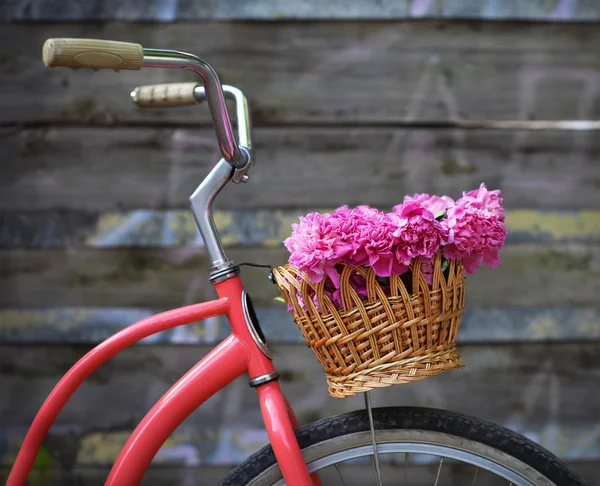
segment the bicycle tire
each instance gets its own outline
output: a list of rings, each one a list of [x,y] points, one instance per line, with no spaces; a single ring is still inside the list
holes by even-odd
[[[532,484],[549,484],[557,486],[587,486],[583,479],[548,451],[532,441],[501,426],[475,418],[444,410],[415,407],[390,407],[373,409],[374,428],[378,431],[386,431],[387,436],[397,436],[399,441],[405,440],[407,435],[417,433],[428,440],[437,440],[442,437],[460,439],[460,443],[466,446],[497,452],[497,457],[512,458],[509,464],[514,470],[520,463],[523,470],[536,472],[541,478]],[[316,421],[297,430],[296,436],[307,462],[318,460],[318,449],[333,455],[336,449],[342,451],[352,446],[352,441],[365,443],[365,434],[370,431],[368,416],[366,410],[360,410]],[[266,446],[232,471],[222,482],[221,486],[259,485],[264,486],[277,483],[281,477],[271,446]]]

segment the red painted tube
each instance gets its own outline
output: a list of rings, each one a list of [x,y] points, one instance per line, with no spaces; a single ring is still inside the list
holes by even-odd
[[[206,318],[226,313],[229,309],[229,301],[223,298],[218,300],[189,306],[165,312],[149,317],[129,326],[98,345],[79,360],[63,377],[51,392],[38,412],[27,434],[7,480],[7,486],[24,486],[37,453],[51,425],[68,400],[84,380],[102,364],[123,349],[140,340],[153,334],[175,327]]]
[[[282,393],[288,416],[294,430],[300,429],[300,425],[294,412],[285,395]],[[317,472],[312,472],[310,476],[313,486],[322,486],[320,479]]]
[[[260,402],[262,415],[272,447],[286,483],[290,486],[313,486],[305,465],[301,452],[294,434],[293,413],[289,413],[287,400],[283,395],[277,382],[273,381],[256,387]],[[239,339],[245,343],[248,355],[248,373],[251,379],[273,372],[274,368],[271,360],[263,354],[254,342],[248,330],[243,311],[242,300],[243,286],[240,278],[233,278],[216,285],[217,292],[220,297],[227,297],[231,304],[227,314],[233,332]]]
[[[105,486],[137,485],[157,452],[169,436],[182,421],[206,400],[245,371],[247,363],[247,354],[244,344],[233,335],[230,335],[170,388],[148,413],[136,428],[123,448],[111,470]]]
[[[242,303],[243,289],[240,279],[236,277],[216,285],[220,300],[177,309],[150,317],[128,327],[96,347],[75,364],[57,385],[46,400],[34,420],[8,479],[7,486],[20,486],[24,485],[35,456],[50,426],[66,402],[85,378],[110,357],[131,344],[154,333],[219,314],[227,314],[233,333],[180,379],[154,406],[138,426],[120,453],[105,484],[109,486],[138,485],[157,451],[172,432],[189,414],[211,396],[245,371],[253,378],[274,372],[274,368],[270,359],[262,353],[249,332]],[[270,382],[256,387],[269,438],[286,483],[292,486],[320,486],[316,473],[309,477],[293,429],[298,426],[294,413],[282,393],[277,382]]]
[[[314,486],[308,473],[294,433],[294,429],[290,420],[286,401],[277,382],[273,381],[260,386],[256,388],[259,397],[262,415],[269,438],[277,461],[285,481],[289,486]]]

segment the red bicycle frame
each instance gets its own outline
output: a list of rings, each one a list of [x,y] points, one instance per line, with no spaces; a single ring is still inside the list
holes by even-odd
[[[28,432],[8,478],[7,486],[23,486],[39,449],[51,425],[65,404],[82,382],[104,362],[128,346],[148,336],[171,328],[217,315],[227,315],[232,331],[229,336],[173,385],[153,407],[136,428],[121,451],[105,484],[109,486],[137,485],[161,446],[178,425],[193,411],[218,391],[247,371],[251,379],[275,372],[272,362],[258,347],[250,334],[243,310],[243,286],[238,276],[216,284],[219,300],[192,305],[158,314],[131,325],[97,346],[78,361],[56,385],[38,412]],[[317,475],[309,476],[293,430],[299,425],[276,380],[256,386],[265,426],[276,458],[286,483],[291,486],[319,485]]]
[[[126,442],[110,472],[106,486],[138,485],[145,471],[164,442],[189,414],[218,391],[245,372],[249,373],[251,386],[256,388],[265,425],[274,453],[286,483],[291,486],[320,485],[317,474],[309,475],[294,433],[299,424],[276,380],[277,375],[262,339],[257,339],[257,324],[244,310],[250,304],[238,274],[238,267],[226,257],[211,214],[213,199],[229,181],[244,182],[253,161],[251,122],[247,100],[238,88],[227,87],[226,92],[235,102],[238,121],[237,140],[227,112],[222,85],[212,66],[201,58],[184,52],[142,48],[138,45],[111,41],[83,39],[49,39],[44,45],[44,62],[48,67],[61,66],[124,69],[147,67],[191,69],[203,79],[204,88],[191,87],[197,102],[207,100],[223,157],[190,198],[191,208],[212,264],[211,280],[215,285],[219,299],[164,312],[131,325],[94,348],[76,363],[56,385],[38,412],[28,432],[8,478],[7,486],[23,486],[45,436],[64,405],[85,379],[104,362],[128,346],[152,334],[217,315],[227,315],[232,332],[227,338],[173,385],[146,415]],[[180,97],[176,96],[170,102],[177,105]]]

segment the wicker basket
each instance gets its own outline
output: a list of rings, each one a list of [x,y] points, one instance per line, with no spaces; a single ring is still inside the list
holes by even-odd
[[[456,345],[456,336],[464,308],[464,274],[462,264],[451,261],[443,272],[441,252],[433,260],[433,281],[431,287],[426,284],[418,258],[411,264],[410,293],[401,277],[391,275],[389,289],[383,289],[372,269],[345,266],[340,275],[340,294],[343,310],[338,310],[324,291],[324,281],[314,285],[294,267],[287,265],[274,270],[274,278],[285,300],[291,307],[294,319],[308,344],[324,368],[330,393],[333,397],[342,398],[373,389],[420,380],[447,370],[463,366]],[[348,282],[355,271],[366,279],[368,297],[365,303]],[[300,306],[299,296],[305,304]]]

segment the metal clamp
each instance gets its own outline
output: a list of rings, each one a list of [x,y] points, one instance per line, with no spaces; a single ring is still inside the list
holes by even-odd
[[[228,260],[222,264],[212,267],[209,276],[210,282],[214,285],[221,282],[229,279],[236,276],[240,273],[239,267],[232,260]]]
[[[249,386],[254,388],[255,387],[265,384],[269,382],[278,380],[279,378],[279,374],[276,370],[267,374],[258,376],[259,377],[254,378],[249,381]]]

